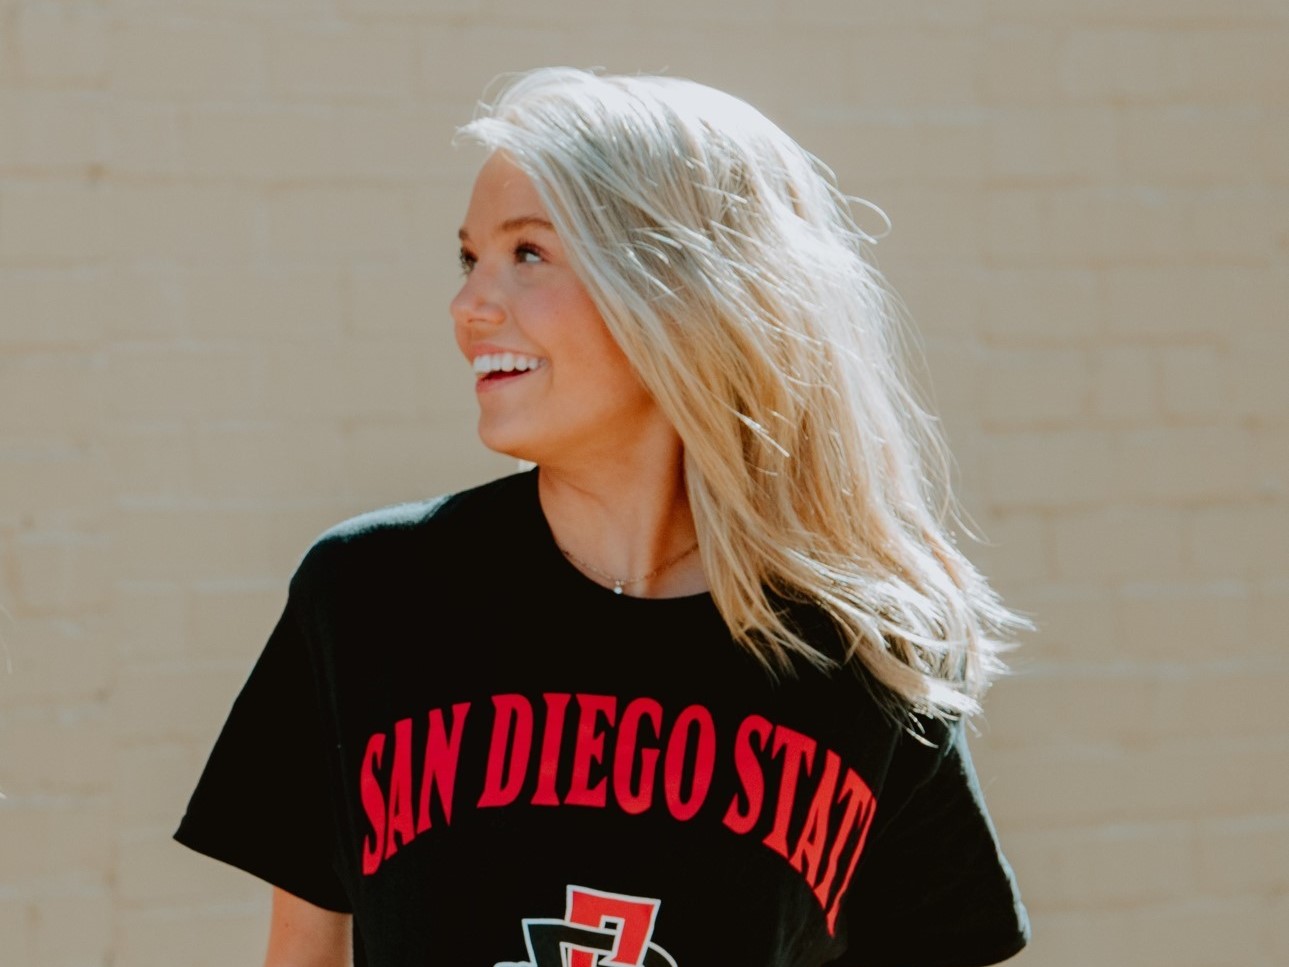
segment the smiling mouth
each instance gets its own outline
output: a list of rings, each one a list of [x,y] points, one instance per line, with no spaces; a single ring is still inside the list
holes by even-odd
[[[475,357],[472,366],[477,383],[493,383],[517,378],[544,366],[546,361],[538,357],[508,352],[504,353],[485,354]]]

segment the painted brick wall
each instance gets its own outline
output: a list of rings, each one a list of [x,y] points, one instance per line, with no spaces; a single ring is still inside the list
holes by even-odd
[[[171,845],[169,836],[226,708],[276,617],[293,564],[318,530],[359,510],[463,486],[510,469],[474,442],[469,376],[455,356],[445,304],[455,286],[454,237],[477,156],[448,142],[494,74],[552,62],[674,72],[733,90],[764,109],[836,168],[845,188],[884,207],[896,226],[877,253],[916,318],[969,511],[992,542],[976,554],[1004,592],[1040,624],[995,692],[976,749],[983,781],[1036,922],[1030,967],[1274,967],[1289,961],[1289,321],[1289,5],[1282,0],[747,0],[521,3],[510,0],[5,0],[0,3],[0,660],[0,935],[4,962],[31,967],[256,963],[262,954],[266,892],[247,878]]]

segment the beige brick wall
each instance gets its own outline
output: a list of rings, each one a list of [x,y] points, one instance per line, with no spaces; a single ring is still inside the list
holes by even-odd
[[[0,24],[0,792],[0,960],[23,967],[257,963],[265,925],[264,891],[246,877],[188,853],[167,840],[215,732],[275,617],[294,561],[321,528],[359,510],[459,487],[509,469],[474,442],[469,380],[455,356],[445,304],[454,286],[454,234],[477,157],[447,143],[494,74],[552,62],[672,72],[725,87],[760,105],[835,167],[845,187],[885,207],[896,225],[878,255],[917,319],[969,509],[992,542],[976,554],[1007,596],[1040,624],[995,694],[977,747],[980,772],[1036,922],[1031,967],[1282,967],[1289,945],[1289,309],[1289,4],[1282,0],[709,0],[564,0],[553,5],[477,0],[3,0]]]

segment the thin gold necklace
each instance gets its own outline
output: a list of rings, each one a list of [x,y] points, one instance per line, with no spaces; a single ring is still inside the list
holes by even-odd
[[[621,595],[625,587],[642,582],[658,575],[674,565],[698,549],[698,541],[679,554],[661,564],[646,574],[635,578],[621,579],[599,569],[576,556],[557,542],[556,546],[570,561],[594,575],[612,583],[612,589],[615,594]]]

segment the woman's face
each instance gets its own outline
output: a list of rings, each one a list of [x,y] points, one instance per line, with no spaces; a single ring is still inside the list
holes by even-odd
[[[663,418],[610,334],[592,300],[569,263],[566,252],[530,179],[501,153],[493,153],[478,174],[460,235],[464,283],[451,303],[457,342],[476,374],[480,438],[489,448],[541,464],[611,458],[642,437],[645,429]]]

